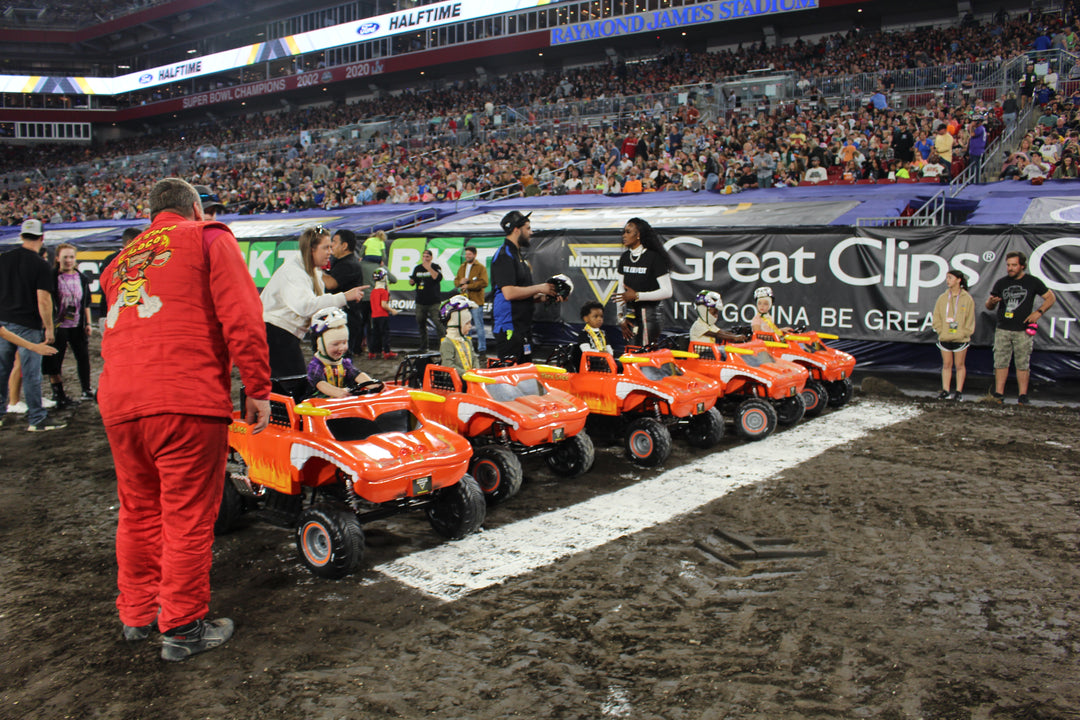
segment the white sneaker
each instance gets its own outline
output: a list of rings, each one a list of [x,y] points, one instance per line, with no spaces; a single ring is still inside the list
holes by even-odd
[[[7,412],[17,414],[24,414],[28,411],[28,407],[24,401],[20,401],[15,404],[7,406]]]
[[[42,400],[42,408],[53,408],[56,406],[56,402],[52,399],[43,397]]]

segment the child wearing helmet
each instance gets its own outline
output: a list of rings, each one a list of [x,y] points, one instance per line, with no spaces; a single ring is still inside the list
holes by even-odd
[[[690,342],[710,342],[716,340],[724,342],[743,342],[747,338],[720,329],[715,323],[718,318],[723,302],[720,294],[713,291],[701,290],[695,298],[695,308],[697,316],[690,329]]]
[[[771,315],[771,310],[773,306],[772,291],[770,287],[762,287],[755,290],[754,294],[757,313],[752,322],[752,329],[753,333],[773,334],[778,338],[785,334],[793,332],[793,328],[788,327],[780,328],[776,325]]]
[[[440,318],[447,331],[440,342],[441,365],[455,368],[462,373],[475,368],[477,363],[469,336],[472,326],[472,309],[479,306],[460,293],[443,302],[439,310]]]
[[[348,350],[349,333],[346,314],[338,308],[328,308],[316,312],[310,329],[315,338],[316,348],[315,353],[307,368],[307,377],[316,397],[345,397],[350,394],[347,388],[358,380],[362,382],[371,380],[370,376],[356,369],[349,358],[344,357]]]
[[[389,315],[397,315],[398,311],[390,306],[390,298],[387,286],[389,273],[386,268],[380,267],[374,270],[372,274],[372,280],[374,284],[370,299],[371,305],[371,329],[369,339],[369,348],[368,359],[374,359],[380,356],[384,359],[392,359],[398,356],[390,350]]]

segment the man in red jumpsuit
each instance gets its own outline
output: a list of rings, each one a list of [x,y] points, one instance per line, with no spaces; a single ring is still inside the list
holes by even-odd
[[[102,345],[104,365],[98,398],[114,459],[120,505],[117,539],[119,609],[125,640],[145,640],[156,625],[163,633],[162,658],[174,662],[223,644],[233,633],[231,619],[206,620],[210,595],[209,577],[214,525],[222,497],[227,447],[227,430],[232,414],[230,367],[236,364],[246,388],[245,418],[259,433],[269,420],[269,362],[260,300],[233,233],[223,224],[205,221],[198,193],[185,181],[169,177],[156,183],[149,195],[152,226],[130,242],[101,275],[108,311]]]

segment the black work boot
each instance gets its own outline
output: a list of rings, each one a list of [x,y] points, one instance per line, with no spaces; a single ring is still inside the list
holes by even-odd
[[[55,403],[56,410],[63,409],[71,406],[75,402],[67,396],[63,388],[62,383],[54,383],[51,383],[52,389],[52,398]]]

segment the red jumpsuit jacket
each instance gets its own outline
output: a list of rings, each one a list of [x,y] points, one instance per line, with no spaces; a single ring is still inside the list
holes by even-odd
[[[227,226],[216,222],[197,222],[168,211],[159,213],[150,228],[131,241],[102,273],[101,283],[108,309],[102,344],[104,367],[99,383],[98,402],[106,426],[148,416],[169,413],[232,418],[231,367],[237,365],[248,395],[256,399],[268,399],[270,389],[268,353],[260,299],[236,240]]]

